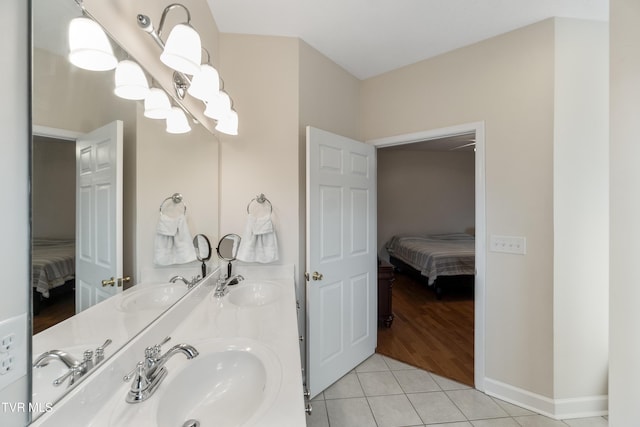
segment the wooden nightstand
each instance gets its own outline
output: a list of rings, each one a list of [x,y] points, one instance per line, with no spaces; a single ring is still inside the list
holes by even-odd
[[[385,327],[391,327],[394,317],[392,310],[392,288],[394,279],[394,273],[393,266],[389,263],[385,261],[380,261],[378,265],[378,315],[379,323],[384,324]]]

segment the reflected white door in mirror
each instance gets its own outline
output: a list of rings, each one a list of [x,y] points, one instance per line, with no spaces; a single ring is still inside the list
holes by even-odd
[[[123,270],[122,238],[123,222],[122,212],[123,172],[122,168],[123,156],[123,122],[115,121],[88,134],[83,135],[76,140],[76,307],[77,313],[122,291],[122,276]]]

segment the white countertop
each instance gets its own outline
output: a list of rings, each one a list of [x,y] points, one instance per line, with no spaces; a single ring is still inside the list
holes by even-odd
[[[81,426],[110,426],[117,420],[155,427],[159,396],[162,392],[162,384],[155,395],[143,402],[135,404],[126,404],[125,398],[130,385],[121,381],[122,377],[135,367],[136,362],[143,359],[145,347],[160,342],[165,335],[171,335],[172,340],[163,347],[165,351],[175,344],[184,343],[203,348],[201,355],[206,353],[208,343],[256,343],[275,356],[273,360],[280,364],[273,371],[278,371],[277,390],[272,395],[268,406],[255,417],[243,424],[247,426],[274,427],[298,427],[306,425],[296,312],[296,304],[293,266],[239,266],[235,272],[245,276],[245,285],[257,280],[266,281],[279,289],[277,300],[261,306],[238,306],[231,303],[228,295],[222,298],[214,297],[215,278],[210,276],[184,298],[172,307],[146,330],[124,347],[122,351],[99,367],[94,374],[74,389],[57,404],[52,412],[45,414],[35,422],[36,426],[76,425]],[[170,384],[173,375],[191,361],[179,355],[167,363],[169,374],[163,383]],[[191,390],[183,390],[187,395]],[[236,289],[242,286],[242,281]]]

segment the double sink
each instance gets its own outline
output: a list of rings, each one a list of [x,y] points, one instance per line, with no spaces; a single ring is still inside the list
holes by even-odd
[[[128,425],[169,427],[192,426],[296,426],[305,424],[298,339],[295,296],[293,280],[252,280],[247,273],[247,279],[231,287],[228,295],[218,298],[213,295],[214,279],[198,286],[201,301],[188,310],[182,322],[171,332],[171,344],[186,343],[197,350],[198,355],[191,359],[177,355],[166,362],[167,375],[150,397],[142,402],[130,403],[124,401],[131,385],[121,380],[124,373],[116,360],[113,367],[105,366],[102,375],[116,375],[121,378],[116,390],[103,393],[100,407],[89,420],[83,420],[77,425],[106,426]],[[171,305],[185,294],[185,285],[168,283],[131,292],[119,306],[123,312]],[[92,377],[86,382],[93,391],[73,390],[71,398],[81,402],[99,391],[90,384],[101,379]],[[143,336],[138,338],[148,347],[156,344]],[[136,357],[138,361],[145,358],[139,343]],[[176,311],[189,294],[167,312]],[[128,356],[129,370],[135,367]],[[61,418],[73,426],[74,420]],[[44,416],[42,425],[48,425]]]

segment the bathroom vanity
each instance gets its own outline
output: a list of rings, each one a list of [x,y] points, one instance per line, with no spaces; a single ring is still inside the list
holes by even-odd
[[[218,273],[217,269],[187,293],[112,357],[96,367],[93,374],[74,388],[55,405],[53,410],[44,414],[34,422],[33,426],[121,426],[125,425],[162,426],[200,425],[225,426],[298,427],[306,424],[298,335],[293,266],[239,266],[236,271],[245,278],[219,298],[214,295]],[[145,350],[163,342],[167,336],[171,339],[159,347],[160,354],[181,343],[198,354],[190,359],[185,356],[188,352],[179,351],[166,361],[167,374],[153,394],[138,403],[128,403],[126,399],[133,384],[123,381],[125,376],[133,377],[139,362],[145,360]],[[135,316],[124,311],[115,311],[114,316]],[[147,298],[140,296],[139,304],[144,304]],[[154,291],[145,290],[149,299]]]

